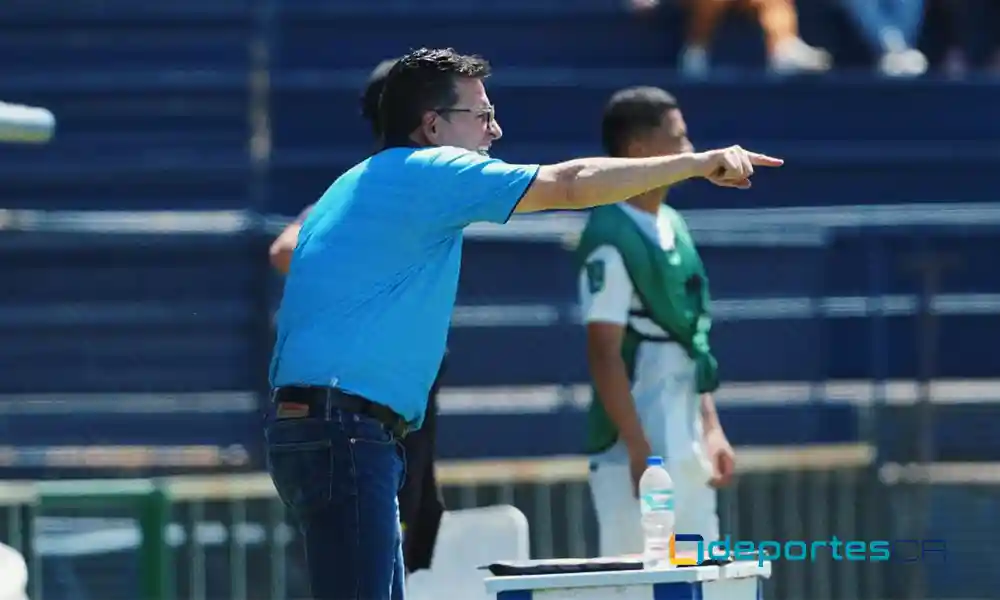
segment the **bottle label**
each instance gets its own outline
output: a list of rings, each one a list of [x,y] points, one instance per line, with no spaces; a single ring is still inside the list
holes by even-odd
[[[641,509],[643,513],[651,511],[674,511],[674,503],[673,492],[669,490],[655,490],[643,494],[641,500]]]

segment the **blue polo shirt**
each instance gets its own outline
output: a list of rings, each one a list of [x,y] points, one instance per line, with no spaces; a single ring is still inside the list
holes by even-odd
[[[277,318],[277,338],[270,368],[271,386],[312,385],[336,387],[389,407],[409,421],[422,422],[430,390],[443,356],[459,278],[463,229],[473,222],[505,223],[537,174],[539,165],[511,165],[458,147],[389,148],[360,163],[336,180],[310,211],[302,224]]]

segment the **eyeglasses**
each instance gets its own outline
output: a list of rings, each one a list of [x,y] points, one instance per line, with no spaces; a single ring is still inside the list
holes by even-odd
[[[479,109],[463,108],[438,108],[433,111],[443,115],[449,113],[468,113],[472,114],[478,119],[486,125],[491,125],[495,120],[495,107],[491,107]]]

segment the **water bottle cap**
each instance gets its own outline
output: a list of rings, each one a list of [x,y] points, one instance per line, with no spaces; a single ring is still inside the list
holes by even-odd
[[[658,456],[649,456],[647,459],[647,466],[663,466],[664,462],[662,457]]]

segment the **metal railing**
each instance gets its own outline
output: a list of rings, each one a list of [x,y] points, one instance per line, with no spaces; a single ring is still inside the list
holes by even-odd
[[[26,554],[31,570],[31,597],[100,597],[106,600],[135,598],[138,591],[147,600],[287,599],[306,596],[304,573],[294,531],[265,473],[249,475],[176,477],[167,479],[44,483],[7,483],[0,486],[1,538]],[[864,444],[789,448],[750,448],[739,450],[740,477],[719,497],[723,531],[740,540],[849,540],[896,539],[905,528],[893,523],[905,516],[906,504],[928,485],[940,493],[972,494],[981,506],[995,508],[997,495],[988,485],[1000,481],[1000,469],[941,464],[930,468],[887,466],[876,472],[872,449]],[[440,464],[440,477],[446,502],[451,509],[511,503],[527,514],[531,528],[533,558],[596,555],[596,532],[587,484],[587,463],[584,457],[559,457],[542,460],[466,461]],[[813,561],[781,561],[766,588],[767,600],[881,599],[900,597],[958,597],[935,592],[956,582],[929,582],[921,564],[876,563],[817,559]],[[984,533],[968,528],[948,533],[950,558],[985,555],[990,548]],[[961,598],[980,597],[996,577],[987,564],[969,564]],[[921,595],[913,595],[918,580]]]

